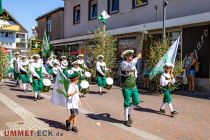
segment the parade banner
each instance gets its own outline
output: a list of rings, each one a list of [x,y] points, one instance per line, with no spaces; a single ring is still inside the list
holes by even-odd
[[[4,0],[0,0],[0,15],[3,14],[3,8],[2,1]]]
[[[43,42],[42,47],[42,56],[47,56],[48,53],[49,55],[50,50],[50,46],[48,38],[46,31],[45,30],[43,40],[42,44]]]
[[[151,72],[149,76],[150,80],[151,80],[158,74],[163,72],[163,67],[165,63],[170,62],[173,64],[175,63],[175,60],[177,52],[178,46],[179,46],[180,36],[178,38],[172,45],[168,50],[164,56],[163,56],[159,62],[154,68]]]
[[[52,93],[51,99],[51,103],[58,105],[65,106],[66,108],[66,101],[69,84],[69,81],[68,80],[63,73],[59,70],[57,75],[56,77],[56,81],[54,85],[54,87]]]
[[[31,43],[31,48],[29,52],[29,55],[38,54],[41,52],[42,42],[41,40],[32,40]]]

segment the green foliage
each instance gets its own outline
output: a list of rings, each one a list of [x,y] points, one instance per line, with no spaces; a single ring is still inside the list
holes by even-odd
[[[1,63],[0,68],[0,80],[4,79],[6,75],[7,67],[8,69],[7,59],[7,55],[3,48],[0,46],[0,65]]]
[[[110,33],[104,32],[105,31],[101,28],[99,28],[94,32],[94,36],[93,40],[90,40],[89,43],[90,44],[94,46],[95,47],[89,48],[89,53],[90,51],[92,56],[93,62],[93,66],[90,70],[92,74],[93,77],[96,77],[96,67],[97,57],[98,55],[102,55],[104,56],[104,60],[106,64],[109,69],[115,69],[116,67],[116,62],[117,58],[116,53],[117,50],[116,45],[116,39],[109,34]],[[113,73],[109,75],[112,76],[113,76],[114,73]]]
[[[152,36],[148,35],[146,40],[145,41],[145,47],[143,51],[143,57],[146,61],[145,62],[149,67],[154,68],[167,51],[170,46],[170,39],[167,38],[167,39],[162,42],[160,41],[153,41]],[[161,74],[157,74],[150,82],[151,82],[151,87],[156,93],[160,93],[161,89],[160,84],[159,86]],[[182,74],[184,70],[183,67],[183,62],[185,61],[176,61],[175,64],[174,73],[173,71],[174,77],[176,77]],[[176,88],[178,87],[174,87],[174,91]]]

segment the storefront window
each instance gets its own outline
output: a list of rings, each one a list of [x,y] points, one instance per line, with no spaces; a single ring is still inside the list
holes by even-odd
[[[79,55],[79,44],[74,44],[76,45],[68,45],[68,47],[69,57],[70,61],[74,61],[77,60],[77,55]]]

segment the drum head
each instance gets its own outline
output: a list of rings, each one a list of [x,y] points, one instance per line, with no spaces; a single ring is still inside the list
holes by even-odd
[[[51,86],[51,81],[48,79],[43,79],[43,85],[46,86]]]
[[[91,73],[89,72],[85,72],[85,76],[88,78],[92,77],[91,76]]]
[[[89,82],[85,80],[81,81],[81,85],[80,83],[82,89],[87,89],[89,86]]]
[[[109,85],[113,85],[113,79],[109,77],[106,79],[106,83]]]

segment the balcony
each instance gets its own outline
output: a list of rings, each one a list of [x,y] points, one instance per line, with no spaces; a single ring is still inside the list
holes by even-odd
[[[16,38],[16,43],[27,43],[25,38]]]

